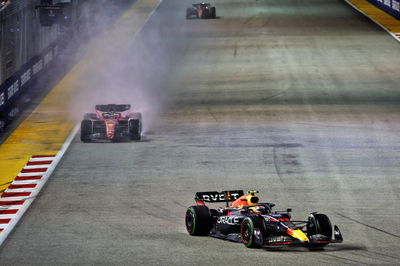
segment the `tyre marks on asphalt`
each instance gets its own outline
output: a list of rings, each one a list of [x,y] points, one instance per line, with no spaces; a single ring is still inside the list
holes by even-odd
[[[335,213],[339,216],[341,216],[341,217],[354,222],[369,228],[380,232],[388,235],[393,237],[400,238],[400,235],[395,234],[384,230],[371,225],[369,225],[353,218],[347,216],[339,213]]]
[[[284,179],[285,175],[301,173],[300,161],[299,160],[300,155],[299,151],[294,148],[303,147],[299,144],[280,144],[273,146],[273,162],[276,173],[281,183],[286,184]]]

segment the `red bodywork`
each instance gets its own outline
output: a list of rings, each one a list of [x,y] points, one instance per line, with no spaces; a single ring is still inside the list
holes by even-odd
[[[204,8],[202,7],[197,7],[196,9],[198,17],[201,18],[202,18]]]
[[[210,6],[211,8],[210,4],[206,3],[202,3],[198,4],[193,4],[193,8],[194,8],[197,14],[198,19],[199,18],[203,18],[203,14],[205,11],[206,10],[210,11]]]
[[[111,140],[114,138],[115,128],[118,122],[119,121],[124,120],[122,121],[128,120],[130,116],[129,114],[129,110],[128,110],[121,112],[104,112],[97,110],[96,111],[97,119],[101,121],[104,121],[106,128],[106,133],[107,139]]]

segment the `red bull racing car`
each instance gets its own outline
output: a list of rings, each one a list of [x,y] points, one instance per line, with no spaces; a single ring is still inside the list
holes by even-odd
[[[108,104],[106,105],[96,105],[95,108],[96,113],[88,113],[84,115],[84,118],[81,123],[81,133],[80,137],[83,142],[90,142],[94,140],[107,140],[111,141],[132,140],[141,140],[142,118],[141,113],[135,113],[130,111],[131,106],[128,104]]]
[[[196,4],[193,4],[192,7],[186,9],[186,19],[205,19],[216,18],[216,8],[211,6],[209,3],[200,3]]]
[[[189,234],[195,236],[210,236],[236,242],[241,242],[248,248],[301,245],[311,249],[320,248],[330,243],[339,243],[343,241],[341,233],[338,227],[332,224],[327,215],[314,212],[308,215],[308,221],[295,221],[291,219],[291,208],[284,211],[272,211],[273,203],[259,203],[259,198],[254,194],[258,191],[249,191],[245,194],[240,190],[217,192],[218,191],[207,192],[197,192],[195,199],[197,205],[192,206],[187,209],[185,218],[186,228]],[[226,208],[212,209],[205,206],[205,202],[215,203],[216,202],[226,202]]]

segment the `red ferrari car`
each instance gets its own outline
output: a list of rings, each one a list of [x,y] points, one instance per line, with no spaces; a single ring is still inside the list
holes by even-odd
[[[84,118],[81,123],[81,140],[84,142],[90,142],[93,140],[107,140],[111,141],[132,140],[141,140],[142,118],[141,113],[130,112],[131,105],[127,104],[108,104],[106,105],[96,105],[95,108],[96,113],[88,113],[84,115]]]
[[[205,19],[216,18],[216,8],[211,6],[209,3],[199,3],[197,4],[193,4],[192,7],[188,8],[187,7],[186,15],[186,19],[194,19],[198,18],[201,19]]]

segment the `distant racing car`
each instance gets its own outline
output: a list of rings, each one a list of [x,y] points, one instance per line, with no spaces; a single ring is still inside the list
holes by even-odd
[[[236,242],[241,242],[248,248],[301,245],[311,249],[316,248],[321,248],[330,243],[339,243],[343,241],[342,235],[338,227],[332,224],[327,215],[314,212],[308,215],[308,221],[297,221],[291,220],[291,208],[284,211],[272,211],[273,203],[259,203],[259,198],[255,194],[259,191],[249,191],[245,194],[240,190],[217,192],[218,191],[205,192],[197,192],[195,198],[197,205],[192,206],[187,209],[185,219],[186,228],[189,234],[195,236],[210,236]],[[216,202],[226,202],[226,208],[212,209],[205,206],[205,202],[215,203]]]
[[[107,140],[111,141],[132,140],[141,140],[142,121],[142,117],[141,113],[135,113],[130,111],[131,106],[128,104],[107,104],[105,105],[96,105],[95,108],[96,113],[86,113],[83,120],[81,122],[81,133],[80,137],[83,142],[89,142],[93,140]]]
[[[216,8],[211,6],[209,3],[199,3],[197,4],[193,4],[192,7],[187,8],[186,13],[186,19],[205,19],[216,18]]]

